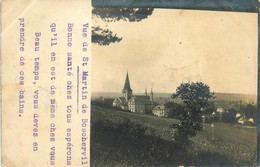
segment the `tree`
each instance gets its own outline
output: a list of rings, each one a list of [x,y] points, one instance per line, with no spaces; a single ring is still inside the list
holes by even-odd
[[[215,101],[210,101],[208,106],[204,111],[203,109],[203,113],[202,111],[203,115],[209,115],[213,114],[214,110],[215,112],[217,108],[216,109]]]
[[[181,99],[185,105],[185,110],[181,113],[180,118],[181,123],[176,127],[176,133],[174,134],[174,138],[175,140],[184,141],[182,142],[188,141],[188,138],[196,135],[197,131],[202,130],[201,120],[202,110],[206,109],[209,105],[210,99],[214,99],[215,97],[214,93],[210,92],[210,87],[207,85],[201,82],[190,82],[186,83],[183,83],[178,86],[176,90],[176,93],[173,93],[171,97],[175,99]]]
[[[92,43],[96,43],[100,45],[100,46],[109,45],[110,43],[114,43],[119,42],[123,39],[119,37],[117,37],[117,34],[113,34],[113,32],[108,29],[105,29],[99,27],[99,26],[97,27],[92,27]]]
[[[228,112],[224,112],[222,116],[222,121],[228,123],[236,123],[237,122],[236,113],[237,115],[237,110],[236,110],[233,108],[229,109],[228,108]]]
[[[255,120],[256,120],[257,114],[257,107],[251,104],[248,104],[244,109],[245,116],[247,119],[252,118]]]
[[[120,7],[122,8],[93,8],[92,11],[93,17],[95,17],[100,19],[106,24],[105,26],[106,28],[102,28],[98,21],[94,18],[94,25],[92,27],[92,43],[95,43],[101,46],[108,45],[112,43],[116,43],[121,41],[123,37],[118,37],[117,35],[107,28],[108,27],[107,23],[112,22],[120,21],[121,20],[129,22],[139,22],[146,18],[152,14],[154,9],[152,8],[136,8],[130,7],[124,8]],[[96,22],[97,25],[95,25]]]
[[[108,22],[113,22],[123,20],[123,21],[134,22],[138,22],[144,19],[145,19],[152,14],[154,9],[152,8],[140,8],[126,7],[122,7],[120,8],[93,8],[92,13],[93,14],[102,19],[103,21]]]
[[[180,104],[179,104],[172,102],[167,102],[165,105],[166,108],[169,109],[168,116],[169,118],[173,118],[180,119],[180,116],[183,111],[184,111],[184,107]]]

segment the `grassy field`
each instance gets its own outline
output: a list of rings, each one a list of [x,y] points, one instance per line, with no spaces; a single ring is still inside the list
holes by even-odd
[[[92,105],[91,128],[91,166],[173,166],[186,165],[204,166],[213,165],[218,166],[222,165],[227,166],[251,166],[256,165],[256,127],[251,127],[241,126],[222,123],[215,123],[213,130],[210,124],[204,124],[204,130],[199,132],[197,136],[191,139],[191,143],[188,145],[182,145],[172,141],[172,131],[169,125],[174,123],[178,123],[178,120],[167,118],[161,118],[153,116],[124,112],[111,109],[107,109]]]
[[[256,151],[257,142],[256,127],[250,127],[238,125],[234,125],[223,123],[216,123],[212,131],[210,124],[204,124],[204,131],[198,133],[196,137],[192,138],[192,149],[190,150],[191,154],[199,156],[204,156],[202,159],[204,165],[211,164],[214,159],[215,165],[227,165],[252,166],[256,165]],[[212,141],[212,135],[215,138]]]

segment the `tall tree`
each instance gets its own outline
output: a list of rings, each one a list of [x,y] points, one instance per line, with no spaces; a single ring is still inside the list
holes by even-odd
[[[176,90],[176,93],[173,93],[171,97],[176,99],[181,99],[185,105],[185,109],[184,110],[180,115],[180,119],[181,123],[176,127],[177,131],[174,135],[174,139],[182,141],[187,141],[189,137],[192,137],[196,135],[197,131],[201,130],[202,128],[201,122],[202,110],[207,108],[209,105],[210,99],[216,98],[215,97],[214,93],[210,92],[210,87],[207,85],[201,82],[189,82],[187,83],[183,83],[178,86]]]

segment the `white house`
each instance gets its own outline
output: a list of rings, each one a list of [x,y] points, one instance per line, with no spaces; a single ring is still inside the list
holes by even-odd
[[[169,110],[165,107],[166,106],[162,104],[160,105],[156,105],[158,106],[154,107],[152,111],[154,115],[156,115],[160,117],[165,117],[163,116],[167,117]]]

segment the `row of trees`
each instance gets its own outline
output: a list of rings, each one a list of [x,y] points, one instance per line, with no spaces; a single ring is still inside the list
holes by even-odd
[[[243,108],[238,109],[232,108],[227,110],[227,112],[224,112],[221,117],[222,121],[228,123],[237,123],[240,118],[244,118],[246,120],[252,119],[255,120],[257,119],[257,107],[255,105],[249,104],[247,104],[242,107]],[[237,115],[238,114],[240,115]]]
[[[206,109],[201,112],[201,115],[205,115],[206,116],[205,120],[206,122],[210,122],[214,121],[214,122],[218,121],[222,121],[228,123],[237,123],[238,119],[239,119],[242,117],[248,120],[249,119],[253,118],[253,120],[256,120],[257,118],[257,106],[250,103],[244,104],[239,108],[230,108],[226,109],[226,111],[220,114],[221,113],[216,113],[217,108],[214,101],[210,101],[209,104],[209,105]],[[171,118],[173,118],[180,119],[180,115],[184,112],[185,108],[182,104],[177,103],[173,102],[168,102],[165,104],[166,108],[170,109],[168,113],[168,117]],[[214,118],[212,115],[214,111],[215,113]],[[236,115],[239,114],[239,116]]]

